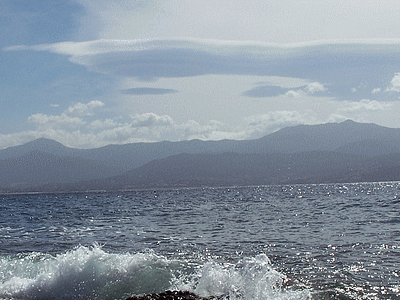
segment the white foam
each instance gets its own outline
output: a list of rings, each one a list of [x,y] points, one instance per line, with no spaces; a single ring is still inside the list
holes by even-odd
[[[127,253],[119,254],[106,253],[98,244],[91,247],[80,246],[63,254],[54,256],[38,253],[13,256],[0,259],[0,299],[124,299],[133,294],[140,294],[164,291],[170,289],[190,290],[202,296],[219,295],[229,295],[231,300],[241,299],[246,300],[283,299],[310,299],[310,293],[306,291],[295,291],[285,290],[282,286],[285,276],[273,269],[267,256],[263,254],[252,258],[244,259],[236,263],[228,263],[209,261],[205,263],[201,260],[195,262],[171,260],[150,251],[134,254]]]
[[[175,279],[174,289],[188,289],[190,286],[194,292],[204,297],[214,295],[228,295],[231,300],[241,299],[246,300],[280,299],[295,300],[311,299],[311,295],[308,290],[296,291],[284,290],[283,283],[286,278],[286,276],[278,272],[272,268],[270,261],[264,253],[253,258],[247,258],[242,260],[235,264],[225,264],[213,262],[209,262],[205,264],[200,269],[196,276],[192,277],[189,283],[187,276],[180,281]]]
[[[172,262],[151,252],[134,254],[110,254],[105,252],[98,245],[91,247],[85,247],[81,246],[64,254],[54,256],[39,254],[33,254],[4,259],[0,260],[0,298],[29,299],[44,299],[48,298],[69,299],[112,299],[123,298],[134,293],[144,293],[153,291],[155,281],[160,290],[168,288],[170,277],[169,266]]]

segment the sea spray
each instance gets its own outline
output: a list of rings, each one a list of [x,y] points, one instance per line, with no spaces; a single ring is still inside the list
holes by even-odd
[[[286,278],[285,275],[274,270],[268,257],[264,254],[260,254],[255,257],[245,258],[236,263],[224,263],[212,261],[206,263],[197,271],[196,276],[192,276],[190,284],[187,277],[182,277],[181,283],[175,278],[173,288],[178,289],[187,289],[191,287],[195,293],[203,297],[224,295],[231,300],[236,300],[240,299],[249,300],[286,299],[300,300],[303,299],[310,299],[310,294],[308,290],[296,291],[284,290],[283,283]]]
[[[151,251],[135,254],[108,254],[97,245],[90,247],[80,246],[73,250],[60,255],[52,256],[38,253],[1,258],[0,267],[1,271],[0,298],[27,299],[48,299],[52,298],[63,299],[122,299],[134,293],[145,293],[166,290],[169,286],[170,276],[170,265],[174,263],[156,255]]]
[[[33,253],[29,254],[3,257],[0,262],[1,275],[0,294],[0,299],[124,299],[130,296],[164,291],[170,289],[188,290],[204,296],[227,295],[233,300],[240,299],[246,300],[265,299],[309,299],[309,291],[288,291],[281,288],[285,276],[273,269],[267,256],[262,254],[252,258],[246,258],[236,263],[228,263],[202,260],[194,261],[168,259],[149,250],[134,254],[126,253],[118,254],[105,252],[98,244],[91,247],[80,246],[63,254],[52,256],[47,254]]]

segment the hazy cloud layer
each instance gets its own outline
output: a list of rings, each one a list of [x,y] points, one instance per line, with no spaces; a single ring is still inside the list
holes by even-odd
[[[126,89],[121,91],[122,94],[131,95],[161,95],[178,93],[179,91],[172,89],[156,88],[152,88],[143,87],[139,88],[134,88]]]
[[[303,94],[308,94],[316,96],[322,96],[326,94],[322,93],[328,90],[321,84],[317,82],[313,82],[303,86],[292,88],[286,88],[278,86],[270,86],[266,85],[260,86],[255,87],[243,93],[243,96],[258,98],[270,97],[274,97],[282,95],[285,95],[293,97],[297,97]]]
[[[393,107],[393,103],[382,102],[374,100],[373,100],[364,99],[358,102],[346,101],[344,101],[342,106],[337,110],[343,112],[365,111],[384,111],[389,109]]]
[[[76,0],[83,6],[88,13],[82,20],[81,32],[95,27],[99,38],[106,39],[120,39],[131,40],[135,39],[189,37],[225,40],[248,40],[283,43],[330,39],[398,38],[400,7],[398,2],[391,0],[370,0],[366,1],[348,0],[309,0],[305,1],[293,0],[252,0],[248,1],[238,0],[225,1],[221,0],[167,0],[163,1],[153,0],[117,0],[113,1],[103,0]]]

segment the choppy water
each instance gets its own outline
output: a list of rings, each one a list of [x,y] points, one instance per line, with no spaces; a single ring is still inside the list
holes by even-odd
[[[400,183],[365,183],[357,184],[276,186],[192,189],[98,193],[17,195],[0,196],[0,299],[124,299],[131,295],[175,289],[191,290],[203,296],[224,294],[237,299],[400,299]]]

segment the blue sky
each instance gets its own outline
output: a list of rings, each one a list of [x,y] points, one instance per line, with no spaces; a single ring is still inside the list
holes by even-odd
[[[0,86],[1,90],[0,149],[43,137],[54,139],[70,147],[89,148],[112,144],[168,140],[177,141],[197,138],[205,140],[258,138],[287,126],[338,122],[348,119],[391,127],[400,127],[400,19],[400,2],[388,0],[324,0],[241,1],[149,0],[144,1],[62,0],[41,1],[3,0],[0,4]]]

